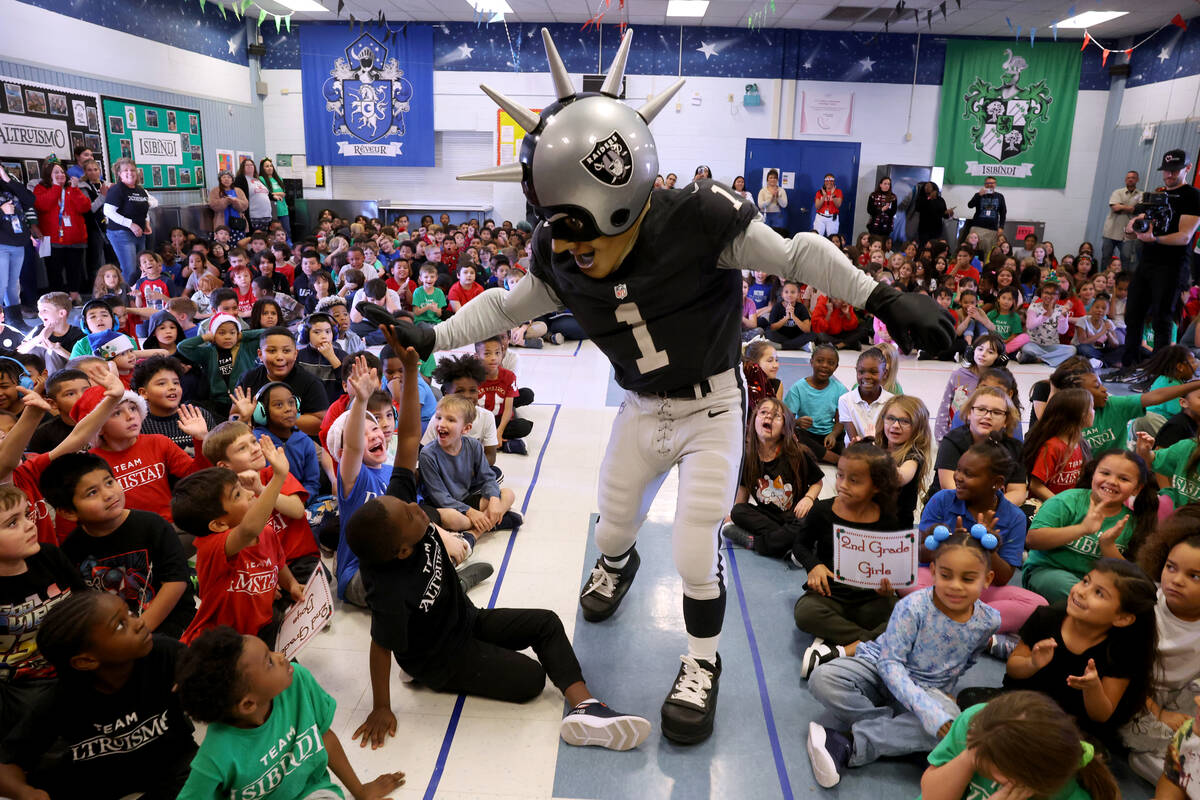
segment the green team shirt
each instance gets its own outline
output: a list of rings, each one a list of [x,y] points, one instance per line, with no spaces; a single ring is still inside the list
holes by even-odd
[[[204,740],[192,762],[190,775],[178,798],[182,800],[211,800],[216,797],[234,800],[300,800],[320,790],[332,791],[342,798],[344,793],[330,779],[323,735],[331,726],[336,704],[302,665],[293,664],[293,683],[273,701],[270,717],[258,728],[246,729],[218,722],[209,725]]]
[[[1169,497],[1177,509],[1191,502],[1200,501],[1200,478],[1194,470],[1191,474],[1186,474],[1186,466],[1197,445],[1196,439],[1185,439],[1157,452],[1154,461],[1154,472],[1168,478],[1171,482],[1170,486],[1160,490],[1160,494]]]
[[[1182,411],[1180,400],[1181,399],[1177,398],[1166,402],[1146,407],[1146,413],[1158,413],[1168,418]],[[1161,375],[1155,379],[1148,391],[1153,391],[1157,389],[1162,388],[1182,385],[1181,381]]]
[[[1055,568],[1065,570],[1081,577],[1091,569],[1094,562],[1102,557],[1100,549],[1099,532],[1082,536],[1067,544],[1048,550],[1031,550],[1026,563],[1031,566]],[[1044,502],[1030,525],[1030,531],[1041,528],[1063,528],[1080,523],[1089,511],[1091,490],[1087,489],[1069,489]],[[1105,531],[1124,518],[1127,522],[1117,541],[1117,547],[1123,554],[1133,534],[1133,527],[1129,509],[1122,506],[1121,511],[1103,521],[1100,531]]]
[[[928,755],[927,759],[930,766],[943,766],[967,749],[967,738],[971,719],[984,708],[984,704],[977,704],[966,709],[955,719],[946,735]],[[977,771],[972,776],[966,790],[963,795],[963,800],[984,800],[991,797],[999,791],[1000,785]],[[1092,800],[1090,796],[1073,777],[1063,788],[1049,798],[1049,800]]]
[[[1016,313],[1002,315],[995,309],[987,314],[988,318],[994,325],[996,334],[1006,341],[1014,336],[1023,332],[1023,326],[1020,315]]]
[[[1125,449],[1128,440],[1127,427],[1129,422],[1144,415],[1145,410],[1142,404],[1141,395],[1136,394],[1124,396],[1110,396],[1104,408],[1094,410],[1094,424],[1083,431],[1083,436],[1090,448],[1093,458],[1109,450]]]
[[[437,303],[439,310],[444,309],[447,304],[446,296],[440,288],[436,288],[431,292],[426,292],[422,285],[413,292],[413,306],[417,307],[431,303]],[[414,321],[435,324],[441,320],[440,312],[426,311],[414,316]]]

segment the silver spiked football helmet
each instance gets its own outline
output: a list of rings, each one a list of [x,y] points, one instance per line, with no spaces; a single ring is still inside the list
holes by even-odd
[[[599,92],[577,92],[546,28],[541,29],[557,99],[538,114],[486,86],[479,87],[528,132],[522,142],[519,163],[486,169],[459,176],[459,180],[518,182],[538,215],[550,225],[553,238],[570,241],[586,241],[627,231],[636,221],[649,198],[658,169],[656,147],[648,125],[684,83],[682,78],[635,110],[618,100],[633,33],[627,30]]]

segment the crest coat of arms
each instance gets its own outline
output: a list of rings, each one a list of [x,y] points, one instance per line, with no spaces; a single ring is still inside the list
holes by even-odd
[[[391,137],[403,137],[405,133],[404,116],[409,110],[414,90],[394,58],[389,58],[388,48],[369,33],[363,33],[345,49],[345,57],[337,58],[322,91],[327,110],[332,114],[333,135],[350,135],[355,141],[337,141],[339,153],[354,155],[401,155],[402,142],[380,142]]]
[[[1048,110],[1053,99],[1044,80],[1023,88],[1020,84],[1021,73],[1029,67],[1026,59],[1005,48],[1006,59],[1001,66],[1002,76],[1000,85],[993,85],[977,75],[963,96],[963,118],[973,122],[971,134],[975,149],[1000,163],[1022,155],[1033,146],[1037,135],[1035,124],[1049,120]]]

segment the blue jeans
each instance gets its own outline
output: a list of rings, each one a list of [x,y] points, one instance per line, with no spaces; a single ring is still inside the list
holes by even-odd
[[[809,690],[853,735],[853,750],[848,763],[852,767],[862,766],[883,757],[930,752],[940,739],[925,730],[919,718],[894,698],[886,687],[874,663],[858,657],[842,657],[816,667],[809,678]],[[952,719],[960,712],[949,695],[928,690]]]
[[[24,258],[24,246],[0,245],[0,289],[4,295],[4,307],[20,306],[20,276]]]
[[[290,223],[290,216],[286,214],[278,215],[278,220],[282,225],[284,231],[287,237],[287,242],[292,243],[292,231]]]
[[[139,278],[141,274],[138,258],[138,253],[145,249],[145,237],[137,237],[129,230],[110,221],[107,233],[109,241],[117,257],[122,274],[128,284],[132,286]]]
[[[1043,362],[1052,367],[1056,367],[1068,358],[1076,354],[1075,345],[1063,344],[1044,346],[1031,341],[1021,347],[1021,352]]]
[[[1123,270],[1132,271],[1136,270],[1135,256],[1137,239],[1127,240],[1119,240],[1102,238],[1102,251],[1098,269],[1102,270],[1107,268],[1114,250],[1119,251]]]

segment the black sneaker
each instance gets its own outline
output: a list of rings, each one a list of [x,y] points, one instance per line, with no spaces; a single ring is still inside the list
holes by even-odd
[[[845,655],[844,647],[827,644],[822,638],[816,637],[814,641],[805,651],[802,657],[801,672],[801,677],[806,680],[810,677],[812,671],[815,667]]]
[[[580,603],[584,619],[591,622],[598,622],[608,618],[616,611],[628,589],[640,565],[640,558],[635,549],[630,549],[626,565],[618,570],[605,565],[603,555],[598,559],[580,595]]]
[[[519,439],[506,440],[498,449],[502,452],[518,455],[527,455],[527,448],[525,442]]]
[[[742,528],[731,522],[725,524],[722,528],[721,532],[723,537],[732,545],[749,550],[754,550],[754,543],[755,537]]]
[[[465,562],[457,567],[456,572],[464,591],[468,591],[491,576],[494,570],[491,564],[484,562]]]
[[[651,729],[650,721],[642,717],[620,713],[597,701],[588,701],[575,707],[563,718],[560,728],[560,735],[564,742],[576,746],[598,746],[613,750],[623,751],[638,747],[647,737]]]
[[[497,525],[497,529],[506,529],[515,531],[523,522],[523,515],[516,511],[510,509],[504,513],[500,521]]]
[[[810,722],[807,743],[807,750],[815,779],[822,788],[832,788],[839,783],[842,771],[846,768],[852,751],[851,740],[844,734],[824,727],[814,722]]]
[[[695,744],[705,740],[711,736],[715,719],[721,664],[718,654],[716,665],[685,655],[681,657],[682,663],[673,687],[661,709],[661,725],[663,735],[672,741],[682,744]]]

